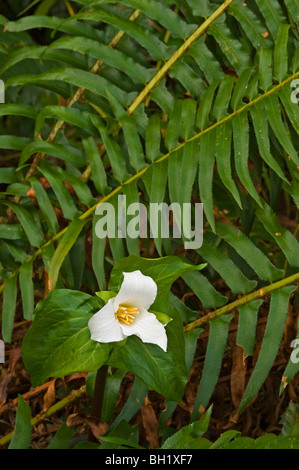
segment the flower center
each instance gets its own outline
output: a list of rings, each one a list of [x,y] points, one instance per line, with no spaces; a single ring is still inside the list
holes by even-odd
[[[119,307],[116,313],[116,318],[117,316],[118,321],[123,323],[129,325],[133,322],[134,318],[134,315],[138,315],[139,313],[138,309],[136,308],[131,307],[119,306]]]

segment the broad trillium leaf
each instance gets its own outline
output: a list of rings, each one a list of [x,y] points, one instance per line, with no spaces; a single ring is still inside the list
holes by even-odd
[[[91,340],[88,325],[88,321],[103,302],[95,296],[93,297],[85,293],[66,289],[58,289],[49,293],[47,297],[38,304],[36,308],[33,323],[24,338],[22,348],[22,358],[26,368],[30,374],[33,386],[39,385],[50,377],[61,377],[76,372],[84,372],[95,371],[105,363],[112,348],[111,344],[99,344]]]

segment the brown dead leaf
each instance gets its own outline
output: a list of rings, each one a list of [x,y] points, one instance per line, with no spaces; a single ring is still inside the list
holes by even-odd
[[[11,373],[13,373],[16,367],[17,362],[21,359],[21,347],[15,347],[10,350],[9,361],[10,374]]]
[[[6,374],[0,381],[0,407],[6,402],[7,396],[7,387],[9,383],[11,378],[11,374]]]
[[[73,428],[84,424],[88,426],[95,438],[97,438],[97,439],[107,431],[109,427],[109,425],[105,422],[95,417],[91,416],[87,416],[82,413],[75,413],[68,416],[66,423],[68,427]]]
[[[236,344],[233,348],[232,353],[232,366],[230,382],[231,394],[233,403],[236,409],[238,408],[245,390],[246,365],[243,360],[243,355],[244,351],[242,347]]]
[[[56,378],[55,378],[48,383],[48,387],[44,395],[43,400],[43,410],[45,411],[53,405],[55,401],[56,397],[56,387],[55,389]]]
[[[154,410],[150,402],[146,400],[144,404],[140,408],[142,420],[142,424],[144,429],[146,439],[150,444],[149,448],[154,449],[159,447],[158,434],[158,423],[156,415]]]

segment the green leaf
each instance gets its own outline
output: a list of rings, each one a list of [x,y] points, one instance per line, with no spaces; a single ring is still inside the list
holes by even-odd
[[[201,247],[197,252],[217,271],[234,293],[244,293],[252,291],[256,285],[256,281],[250,280],[245,276],[239,268],[235,265],[233,261],[229,258],[218,248],[213,244],[206,240]]]
[[[226,345],[229,325],[232,315],[230,314],[210,321],[210,328],[208,345],[205,358],[204,366],[198,390],[196,397],[192,414],[192,421],[198,419],[201,407],[206,407],[217,383],[221,367],[224,350]]]
[[[183,257],[173,256],[168,256],[160,258],[144,258],[132,255],[122,259],[112,269],[109,285],[110,290],[118,292],[123,279],[123,272],[131,272],[139,269],[144,275],[149,276],[156,282],[158,289],[157,296],[155,301],[151,308],[155,310],[163,312],[167,308],[169,299],[169,292],[173,282],[183,274],[190,271],[203,269],[206,265],[205,264],[197,265],[198,266],[187,263]]]
[[[275,214],[269,205],[263,202],[263,208],[256,208],[256,214],[259,220],[263,225],[267,231],[279,246],[289,262],[290,266],[299,267],[299,245],[297,240],[290,231],[280,225]]]
[[[67,423],[63,423],[59,428],[55,435],[51,441],[47,449],[68,449],[70,444],[71,439],[73,434],[73,429],[69,428],[66,424]]]
[[[288,117],[293,127],[297,134],[299,134],[299,110],[297,106],[294,106],[294,103],[291,102],[290,97],[290,88],[287,86],[281,88],[278,92],[278,94],[285,110]]]
[[[30,143],[30,139],[28,138],[16,136],[5,135],[1,135],[0,138],[0,148],[5,149],[22,150]]]
[[[273,71],[272,62],[272,50],[264,47],[260,50],[260,59],[259,76],[259,80],[260,88],[265,92],[269,90],[271,88],[272,84],[272,75]]]
[[[22,299],[23,313],[24,318],[28,320],[32,320],[32,316],[34,308],[34,287],[32,275],[33,275],[33,261],[27,261],[21,266],[19,276],[19,280]]]
[[[279,81],[277,82],[282,82],[284,78],[286,78],[288,70],[288,53],[287,49],[289,29],[290,29],[290,25],[285,24],[281,24],[279,28],[274,50],[274,77]]]
[[[247,112],[246,110],[241,113],[237,113],[232,121],[233,127],[234,158],[235,165],[236,171],[242,183],[248,192],[260,206],[260,199],[254,186],[250,173],[248,166],[249,148],[249,125],[247,116]]]
[[[248,237],[238,229],[232,225],[222,223],[216,223],[216,232],[228,242],[236,251],[252,268],[258,275],[260,279],[262,279],[273,282],[282,278],[284,271],[276,268],[264,254],[262,251],[260,251]]]
[[[253,438],[245,437],[240,437],[228,442],[224,447],[223,445],[222,449],[255,449],[256,447],[255,441]]]
[[[81,292],[65,289],[59,289],[50,292],[45,299],[39,302],[35,310],[33,323],[24,338],[22,346],[22,358],[31,378],[33,386],[43,383],[48,377],[61,377],[76,372],[84,372],[95,371],[103,365],[107,359],[111,348],[111,344],[101,344],[90,339],[90,334],[87,321],[102,307],[97,298]]]
[[[117,401],[119,397],[121,383],[125,375],[125,372],[121,370],[117,370],[112,375],[108,375],[106,380],[104,396],[103,402],[102,413],[101,419],[109,424],[113,418]]]
[[[117,295],[115,292],[109,291],[100,291],[95,294],[105,303],[109,302],[107,301],[109,300]]]
[[[30,15],[22,18],[16,21],[5,21],[7,31],[14,32],[28,31],[29,30],[39,28],[43,28],[61,31],[71,35],[89,37],[89,38],[98,40],[98,35],[93,28],[86,24],[74,21],[70,24],[66,23],[62,21],[61,17],[52,17],[41,15]]]
[[[227,298],[219,293],[208,280],[206,277],[199,272],[191,272],[183,275],[182,277],[187,284],[201,301],[204,308],[211,308],[215,309],[220,307],[227,303]]]
[[[257,324],[258,312],[259,308],[263,302],[262,300],[257,300],[249,302],[249,303],[238,308],[239,312],[239,316],[238,331],[237,335],[236,344],[240,345],[244,350],[243,356],[246,357],[249,355],[253,355],[256,337],[256,328]]]
[[[281,116],[281,107],[277,96],[272,94],[265,100],[265,107],[267,112],[267,116],[274,133],[283,148],[287,154],[289,159],[290,157],[296,165],[299,165],[299,159],[296,151],[291,140],[289,132],[286,129]]]
[[[168,315],[162,312],[158,312],[154,310],[150,309],[149,311],[152,313],[154,313],[157,318],[161,324],[162,322],[163,326],[165,326],[170,322],[172,321],[172,318]]]
[[[261,12],[264,17],[266,24],[273,37],[273,39],[277,39],[279,28],[286,20],[280,5],[279,2],[272,2],[269,0],[255,0]]]
[[[49,231],[53,234],[57,233],[59,231],[59,227],[56,215],[47,193],[43,187],[39,180],[34,177],[30,177],[29,181],[33,188],[36,196],[37,201],[48,226]]]
[[[36,247],[40,247],[43,243],[44,238],[36,222],[33,217],[30,213],[25,207],[15,203],[11,201],[4,201],[4,204],[8,205],[16,214],[25,232],[31,246]]]
[[[109,358],[109,365],[131,372],[142,380],[149,390],[154,390],[158,393],[162,394],[166,399],[180,401],[182,397],[187,377],[187,372],[185,360],[185,346],[182,325],[179,315],[173,308],[169,307],[166,314],[172,317],[172,321],[166,326],[166,332],[168,340],[167,352],[165,352],[157,345],[148,343],[144,343],[136,336],[129,336],[124,346],[118,348],[114,348]]]
[[[23,229],[21,225],[19,224],[7,225],[9,224],[1,224],[0,227],[0,238],[3,239],[15,240],[22,239],[26,239],[26,237]]]
[[[0,168],[0,183],[5,183],[7,184],[17,182],[16,174],[15,172],[15,168],[11,167],[12,168]]]
[[[185,99],[183,102],[182,108],[181,125],[181,137],[182,137],[184,141],[186,141],[191,138],[194,134],[194,127],[196,115],[197,106],[197,102],[195,100],[189,99]]]
[[[148,120],[148,124],[146,128],[146,134],[145,138],[146,154],[147,158],[152,162],[156,160],[161,156],[160,145],[161,136],[160,123],[160,115],[157,113],[153,113]]]
[[[32,106],[24,104],[13,103],[9,103],[7,104],[1,104],[0,111],[0,116],[11,115],[26,117],[31,119],[35,119],[37,114],[37,112]]]
[[[137,377],[135,377],[133,385],[128,398],[120,412],[113,421],[110,426],[109,430],[112,431],[111,434],[120,436],[118,431],[121,426],[123,422],[129,422],[138,411],[144,400],[148,392],[146,385]]]
[[[74,219],[67,228],[66,232],[61,239],[55,252],[50,264],[48,276],[51,289],[54,289],[58,278],[59,271],[66,256],[76,241],[84,226],[87,222],[87,219]]]
[[[177,14],[170,9],[165,7],[164,5],[157,1],[153,0],[150,3],[146,0],[124,0],[123,4],[130,6],[135,9],[139,9],[152,19],[157,21],[166,28],[165,29],[170,31],[173,37],[181,38],[184,39],[190,35],[194,30],[196,26],[186,24],[184,20]]]
[[[201,37],[192,44],[189,50],[190,55],[193,57],[197,64],[204,74],[209,84],[212,86],[213,83],[223,77],[223,72],[221,68],[220,64],[213,54],[210,50],[205,43],[205,37]]]
[[[168,168],[168,164],[167,160],[164,160],[151,166],[149,170],[143,175],[143,180],[146,186],[147,193],[148,193],[151,204],[160,204],[164,200],[165,196],[167,182]],[[153,236],[157,250],[160,256],[162,256],[162,237],[161,230],[153,230],[152,226]],[[148,213],[149,220],[151,220],[151,208],[155,206],[150,205]],[[163,244],[169,240],[163,239]],[[153,225],[152,221],[150,225]]]
[[[121,446],[121,448],[138,449],[143,449],[145,448],[135,443],[124,438],[122,438],[115,436],[100,436],[102,441],[113,444],[115,449],[115,443],[117,446]]]
[[[101,238],[97,237],[96,232],[96,225],[100,217],[94,214],[92,220],[92,267],[98,283],[100,289],[106,289],[106,283],[104,265],[104,256],[106,245],[106,238]]]
[[[265,31],[265,27],[262,23],[260,19],[256,15],[250,8],[251,5],[246,3],[241,0],[236,1],[232,2],[229,8],[229,13],[235,18],[236,18],[245,32],[253,46],[258,50],[264,45],[266,41],[263,36]]]
[[[222,20],[220,17],[220,20],[213,22],[209,28],[209,33],[213,35],[225,55],[239,75],[243,70],[249,66],[249,57],[247,52],[243,46],[241,42],[236,39],[231,32],[231,31]]]
[[[280,420],[280,424],[282,424],[281,437],[287,436],[291,436],[298,437],[299,435],[299,428],[298,415],[299,409],[298,404],[295,403],[291,401],[284,412]]]
[[[218,172],[221,179],[224,185],[230,192],[238,204],[242,210],[242,205],[239,193],[237,188],[232,177],[231,166],[231,150],[232,128],[230,120],[224,123],[217,127],[216,134],[216,159]]]
[[[183,100],[176,100],[174,103],[174,107],[169,119],[166,136],[164,141],[166,148],[170,151],[178,146],[178,140],[180,136],[181,117]]]
[[[136,83],[140,83],[149,82],[154,73],[154,69],[147,69],[131,58],[120,51],[107,45],[91,39],[82,37],[62,37],[52,43],[47,49],[47,53],[53,49],[60,48],[68,50],[74,50],[79,53],[83,54],[87,54],[92,57],[102,60],[104,63],[123,71],[126,74]]]
[[[240,432],[236,430],[228,430],[221,434],[220,438],[217,439],[210,448],[213,449],[218,449],[223,447],[227,444],[238,435],[240,434]]]
[[[31,416],[30,406],[24,401],[21,395],[18,395],[18,405],[16,419],[14,434],[8,448],[11,449],[28,449],[30,445],[32,428],[30,420]]]
[[[3,294],[2,320],[2,334],[4,342],[10,343],[11,339],[14,322],[14,318],[16,309],[17,291],[17,276],[13,275],[5,282]]]
[[[298,372],[299,370],[298,350],[299,338],[299,320],[298,322],[297,331],[297,335],[295,340],[293,344],[291,343],[293,347],[290,358],[284,371],[283,374],[281,381],[279,394],[282,395],[281,394],[286,387],[292,380]]]
[[[135,96],[135,94],[126,93],[121,89],[109,82],[103,77],[81,69],[73,67],[68,68],[56,68],[38,75],[32,74],[17,75],[9,78],[6,83],[6,87],[25,85],[29,84],[36,85],[41,85],[45,82],[54,81],[59,81],[80,87],[81,87],[105,98],[106,96],[106,88],[109,88],[111,91],[123,106],[128,106]]]
[[[231,97],[232,90],[235,82],[235,78],[229,75],[225,75],[223,79],[220,84],[215,101],[213,108],[213,115],[217,122],[219,121],[228,115],[228,108]]]
[[[264,119],[265,111],[263,103],[258,103],[250,107],[250,111],[255,132],[255,134],[260,154],[262,158],[267,164],[278,175],[281,180],[288,182],[283,172],[278,163],[272,155],[270,149],[270,145],[268,125],[268,121]]]
[[[212,187],[214,170],[215,150],[215,135],[214,131],[205,133],[201,138],[200,141],[199,175],[198,180],[201,200],[203,204],[204,211],[208,221],[212,229],[215,233],[215,223],[213,211],[213,196]]]
[[[171,78],[175,78],[186,90],[192,97],[198,101],[201,100],[207,88],[207,86],[205,82],[194,70],[183,57],[180,61],[175,61],[170,70],[169,74]]]
[[[37,116],[35,122],[35,138],[40,132],[44,125],[46,119],[51,118],[59,119],[69,123],[87,132],[94,133],[95,129],[91,122],[89,113],[83,112],[78,109],[74,109],[63,106],[58,106],[50,105],[43,108]]]
[[[122,182],[126,179],[127,175],[126,166],[126,162],[123,155],[122,151],[116,140],[109,136],[104,126],[98,118],[95,122],[93,118],[92,119],[99,131],[103,142],[107,151],[112,168],[113,174],[117,181]]]
[[[191,142],[186,143],[182,149],[172,152],[168,159],[168,177],[169,195],[171,203],[179,204],[181,211],[183,208],[183,203],[191,203],[191,198],[194,181],[195,181],[196,173],[195,169],[197,165],[198,155],[198,142],[191,141]],[[180,233],[184,233],[184,224],[182,219],[180,225],[178,222],[178,226]],[[176,219],[175,214],[173,219]]]
[[[205,93],[199,105],[196,121],[196,125],[201,131],[207,128],[211,123],[210,114],[213,100],[215,92],[220,83],[219,79],[211,84]],[[210,130],[206,135],[209,135],[214,132]],[[201,137],[201,141],[202,141],[205,134]]]
[[[184,427],[167,439],[166,439],[161,448],[164,449],[184,449],[201,448],[199,447],[195,447],[196,443],[200,447],[200,441],[203,439],[199,439],[207,430],[211,415],[212,407],[210,407],[202,418]],[[210,441],[208,445],[211,445]]]
[[[271,299],[270,308],[266,328],[258,358],[239,407],[239,411],[243,410],[250,402],[255,397],[267,376],[270,369],[275,359],[284,330],[287,313],[290,294],[295,290],[296,286],[286,286],[277,291],[273,291]]]
[[[91,169],[92,178],[94,183],[95,187],[99,194],[104,195],[107,189],[107,177],[103,163],[101,157],[99,150],[93,137],[87,138],[82,140],[82,141]]]
[[[38,152],[41,152],[71,163],[76,167],[81,168],[85,164],[85,160],[83,152],[78,151],[75,147],[48,142],[41,140],[38,140],[31,142],[23,149],[20,161],[19,162],[19,168],[34,154]]]
[[[49,162],[41,161],[38,168],[45,177],[49,182],[58,200],[62,210],[65,218],[69,220],[73,220],[79,213],[75,203],[69,192],[65,186],[59,173],[55,168],[54,164],[49,164]]]
[[[170,52],[168,47],[157,36],[152,34],[152,31],[138,24],[113,13],[106,8],[97,6],[97,8],[91,11],[86,11],[80,12],[71,17],[68,18],[62,22],[65,29],[68,24],[80,19],[84,19],[86,21],[104,22],[123,31],[130,36],[149,52],[154,60],[163,60],[168,57]]]
[[[132,117],[127,114],[115,96],[107,89],[106,92],[107,97],[113,109],[115,115],[119,121],[122,127],[126,144],[129,156],[130,163],[133,169],[137,172],[142,169],[145,165],[144,158],[143,149],[137,128],[135,122]]]
[[[248,83],[253,70],[250,66],[250,68],[244,70],[240,75],[235,85],[234,90],[232,94],[231,105],[234,111],[235,111],[240,108],[244,105],[243,99],[246,95],[246,92],[248,87]]]

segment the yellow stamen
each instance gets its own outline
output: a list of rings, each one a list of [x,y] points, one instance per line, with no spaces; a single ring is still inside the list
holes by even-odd
[[[128,325],[129,325],[133,322],[134,318],[134,315],[140,314],[137,308],[121,306],[120,305],[116,313],[116,316],[119,322],[122,322]]]

